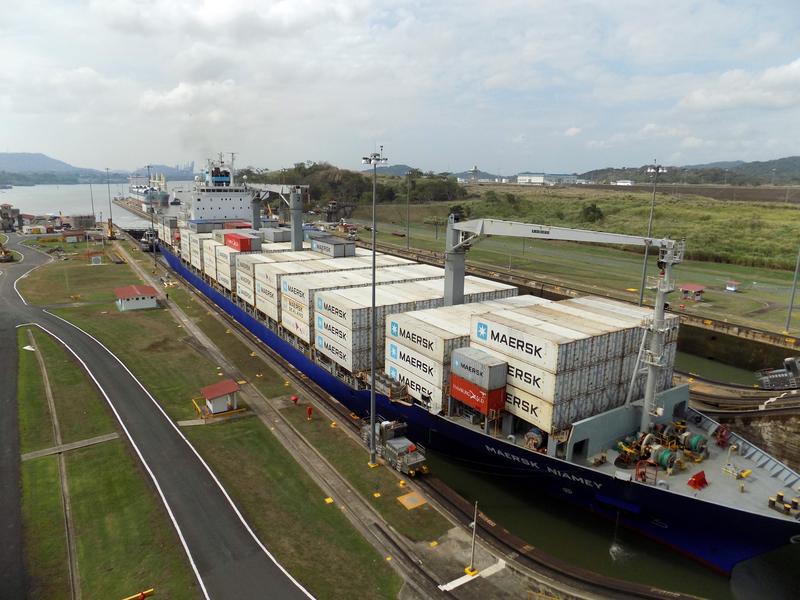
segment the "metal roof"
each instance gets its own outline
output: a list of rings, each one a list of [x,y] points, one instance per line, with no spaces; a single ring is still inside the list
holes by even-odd
[[[227,379],[217,383],[201,388],[200,392],[206,400],[211,400],[236,392],[240,390],[240,385],[235,381],[231,379]]]
[[[125,299],[144,296],[154,297],[158,295],[157,290],[151,286],[139,285],[131,285],[129,286],[115,288],[114,291],[118,299]]]

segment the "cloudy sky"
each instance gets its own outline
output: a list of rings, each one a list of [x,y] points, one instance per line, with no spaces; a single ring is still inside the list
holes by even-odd
[[[360,168],[360,157],[382,143],[391,162],[411,164],[425,169],[458,171],[476,165],[490,172],[515,173],[522,170],[579,171],[606,166],[640,165],[655,158],[672,165],[722,160],[761,160],[800,153],[800,3],[796,0],[744,1],[522,0],[369,2],[365,0],[26,0],[5,8],[0,23],[0,151],[42,152],[79,166],[130,169],[148,162],[173,163],[201,159],[219,151],[239,151],[240,163],[275,169],[302,160],[326,160],[344,167]]]

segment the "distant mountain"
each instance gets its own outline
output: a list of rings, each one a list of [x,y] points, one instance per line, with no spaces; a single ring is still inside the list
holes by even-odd
[[[79,171],[79,169],[65,162],[52,158],[41,153],[16,153],[0,152],[0,171],[12,172],[16,173],[47,172],[58,173]]]
[[[377,167],[377,175],[405,176],[407,173],[416,168],[403,164],[397,164],[384,167]],[[367,173],[367,172],[371,173],[373,168],[369,168],[364,170],[361,172]]]
[[[775,185],[800,184],[800,155],[765,161],[728,161],[709,163],[704,165],[666,166],[667,172],[659,175],[659,181],[666,183],[715,184],[744,185],[761,185],[774,183]],[[628,167],[597,169],[581,174],[580,177],[599,183],[609,183],[619,180],[631,180],[636,183],[645,183],[652,181],[651,174],[647,172],[647,165],[637,167]]]
[[[723,161],[692,165],[686,165],[681,168],[687,169],[732,169],[747,163],[744,161],[738,160],[736,161]]]
[[[472,180],[473,178],[478,179],[488,179],[493,180],[502,177],[491,173],[479,170],[475,172],[469,170],[457,173],[453,173],[452,176],[459,179]]]

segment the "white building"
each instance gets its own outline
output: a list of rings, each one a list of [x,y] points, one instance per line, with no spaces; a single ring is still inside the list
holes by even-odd
[[[227,379],[205,387],[201,389],[201,393],[211,414],[216,414],[238,409],[237,393],[240,389],[239,383],[231,379]]]
[[[575,185],[577,182],[577,175],[573,174],[562,174],[534,173],[525,172],[517,175],[517,184],[550,186],[561,185]]]
[[[157,308],[157,293],[156,289],[150,286],[138,285],[131,285],[125,287],[115,288],[114,291],[117,298],[116,304],[120,311]]]
[[[630,180],[618,180],[614,182],[612,182],[612,185],[623,186],[632,186],[634,181]]]

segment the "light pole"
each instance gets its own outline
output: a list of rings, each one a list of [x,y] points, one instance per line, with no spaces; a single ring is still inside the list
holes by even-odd
[[[785,326],[785,330],[788,334],[790,326],[792,312],[794,303],[797,284],[798,277],[798,273],[800,270],[800,249],[798,253],[794,275],[787,316]]]
[[[381,145],[380,150],[362,158],[362,163],[372,165],[373,169],[372,214],[372,282],[371,305],[371,350],[370,415],[370,465],[376,465],[375,413],[376,403],[375,395],[377,330],[376,325],[376,207],[377,169],[378,165],[387,163],[388,159],[383,156],[383,146]]]
[[[650,238],[652,234],[652,225],[654,214],[654,209],[656,197],[656,192],[658,177],[659,173],[666,173],[667,169],[658,164],[655,159],[653,164],[647,167],[647,172],[653,174],[653,187],[651,204],[648,223],[647,238]],[[643,303],[647,266],[647,262],[649,250],[649,240],[645,245],[645,250],[642,271],[639,299],[638,305],[641,306]]]
[[[89,183],[90,191],[90,195],[92,210],[92,214],[93,218],[96,221],[96,215],[93,197],[93,190],[91,182]],[[95,223],[95,228],[96,226],[96,222]]]
[[[411,175],[411,171],[408,171],[406,175],[407,179],[407,199],[406,222],[406,242],[407,250],[410,249],[410,195]]]
[[[145,198],[148,202],[151,219],[151,226],[150,247],[153,260],[153,273],[155,274],[157,270],[156,255],[155,257],[156,249],[156,243],[154,221],[155,207],[151,199],[148,200],[148,195],[150,194],[151,180],[151,165],[146,165],[148,177],[147,189],[145,193]]]
[[[114,239],[113,232],[113,224],[112,205],[111,198],[110,189],[109,168],[106,168],[106,174],[108,195],[109,209],[109,230],[108,234],[109,240]]]

